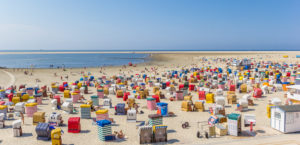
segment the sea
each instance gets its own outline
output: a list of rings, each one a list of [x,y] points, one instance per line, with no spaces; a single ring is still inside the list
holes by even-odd
[[[149,61],[149,54],[133,53],[94,53],[78,53],[48,54],[0,54],[0,67],[3,68],[63,68],[61,67],[68,68],[78,68],[91,67],[114,66],[126,65],[130,62],[134,64],[143,63]],[[39,51],[25,51],[28,52],[41,52]],[[12,51],[14,52],[25,52],[23,51]],[[65,51],[56,51],[59,52],[65,52]],[[73,51],[66,51],[71,53]],[[55,51],[48,51],[51,52],[57,52]],[[5,51],[6,52],[12,52],[10,51]],[[5,52],[1,51],[0,52]],[[74,51],[77,52],[79,51]],[[83,51],[86,52],[88,51]]]
[[[188,50],[187,49],[181,50],[175,50],[0,50],[0,68],[61,68],[63,67],[68,68],[77,68],[90,67],[113,66],[127,65],[130,62],[134,64],[143,63],[151,60],[150,55],[152,54],[138,53],[134,52],[139,52],[146,51],[151,53],[151,51],[238,51],[235,49],[219,49],[195,50],[194,49]],[[268,49],[262,49],[260,50],[241,50],[244,51],[268,51]],[[27,54],[18,54],[13,52],[24,52]],[[30,52],[37,52],[43,54],[30,54]],[[8,54],[1,54],[1,52],[11,52]],[[104,53],[93,53],[95,52],[106,52]],[[54,52],[64,52],[62,53],[56,53]],[[287,51],[293,51],[292,49]],[[72,53],[76,51],[78,53]],[[79,53],[83,51],[85,53]],[[131,52],[129,53],[123,53],[125,52]],[[46,54],[50,51],[51,53]],[[279,49],[275,51],[280,51]]]

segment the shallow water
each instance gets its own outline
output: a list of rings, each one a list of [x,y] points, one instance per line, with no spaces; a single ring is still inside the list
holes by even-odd
[[[146,58],[150,55],[146,54],[126,53],[109,53],[101,54],[85,53],[80,54],[4,54],[0,55],[0,67],[15,68],[29,68],[32,66],[35,68],[50,68],[50,65],[53,65],[54,68],[61,67],[71,68],[88,67],[110,66],[117,65],[124,65],[130,62],[134,64],[138,63],[142,63],[146,61]]]

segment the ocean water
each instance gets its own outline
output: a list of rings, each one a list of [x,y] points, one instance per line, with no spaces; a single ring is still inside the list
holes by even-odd
[[[13,68],[29,68],[32,66],[35,68],[50,68],[50,64],[55,68],[59,67],[74,68],[91,67],[108,66],[125,65],[131,62],[134,64],[146,62],[148,59],[149,54],[124,53],[107,53],[101,54],[85,53],[80,54],[0,54],[0,67]]]

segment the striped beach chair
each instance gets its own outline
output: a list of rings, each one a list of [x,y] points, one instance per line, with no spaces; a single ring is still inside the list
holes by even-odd
[[[139,137],[140,144],[145,144],[154,142],[153,141],[153,135],[152,126],[143,126],[139,127],[139,133],[138,131]]]

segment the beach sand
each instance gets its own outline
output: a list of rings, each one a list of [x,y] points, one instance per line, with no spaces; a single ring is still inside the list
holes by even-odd
[[[29,86],[33,86],[37,84],[41,86],[45,85],[49,86],[53,82],[57,82],[61,83],[66,81],[73,82],[81,78],[80,71],[89,72],[96,78],[104,75],[108,76],[117,75],[122,72],[128,75],[140,73],[146,68],[157,67],[159,72],[195,66],[202,67],[202,66],[223,67],[226,65],[219,63],[204,64],[199,59],[203,57],[212,58],[253,58],[257,61],[266,61],[296,63],[299,59],[295,58],[300,52],[254,52],[250,51],[248,52],[159,52],[146,52],[151,54],[151,61],[132,67],[123,68],[122,66],[104,67],[101,74],[99,68],[86,68],[66,69],[66,71],[59,69],[40,69],[28,70],[33,75],[24,75],[24,69],[2,69],[8,73],[0,72],[0,86],[27,84]],[[270,121],[267,117],[267,112],[266,107],[270,98],[278,97],[284,102],[284,91],[271,94],[267,94],[262,98],[254,100],[255,106],[249,106],[249,111],[241,113],[244,114],[255,114],[257,123],[254,129],[256,132],[256,137],[249,137],[245,136],[241,137],[225,136],[208,139],[203,138],[199,140],[196,136],[197,131],[202,129],[198,126],[197,122],[206,121],[210,115],[208,112],[187,112],[181,111],[181,101],[174,101],[172,102],[167,99],[160,101],[169,103],[168,110],[175,113],[177,117],[163,117],[163,123],[168,126],[168,144],[239,144],[243,143],[254,144],[300,144],[300,134],[283,134],[275,130],[270,127]],[[118,142],[103,142],[98,139],[97,132],[97,126],[92,125],[92,119],[81,119],[81,127],[82,131],[78,134],[68,133],[66,125],[60,128],[65,132],[62,136],[62,144],[68,144],[83,145],[88,144],[92,145],[97,144],[127,144],[125,145],[139,144],[138,135],[137,123],[129,123],[126,121],[127,117],[114,115],[115,109],[111,108],[108,115],[116,121],[116,125],[112,126],[113,131],[123,130],[126,135],[126,140]],[[6,120],[5,124],[9,126],[0,130],[0,144],[9,145],[21,144],[28,145],[38,145],[51,144],[51,141],[42,141],[36,139],[35,127],[32,123],[32,118],[25,117],[25,125],[22,125],[23,133],[23,137],[13,137],[11,125],[12,121]],[[44,99],[42,105],[38,105],[38,111],[42,111],[46,112],[46,121],[51,112],[58,112],[62,114],[65,123],[67,123],[68,118],[80,116],[80,114],[67,114],[60,110],[51,110],[50,99]],[[157,112],[145,109],[146,104],[146,100],[135,99],[145,113],[137,115],[137,121],[148,121],[148,114]],[[113,106],[119,103],[124,103],[122,99],[117,99],[115,95],[108,95],[112,100]],[[226,113],[236,112],[236,105],[226,105]],[[182,129],[181,122],[189,121],[191,127],[187,129]],[[89,87],[90,94],[84,96],[89,100],[91,95],[96,94],[96,89]],[[192,92],[193,101],[199,100],[196,92]],[[251,128],[242,126],[242,130],[245,132]],[[60,76],[65,76],[68,75],[68,79],[61,80]],[[206,111],[212,104],[205,104]],[[238,99],[245,95],[237,93]],[[282,55],[288,55],[290,58],[283,58]],[[95,117],[95,113],[92,111],[92,117]],[[168,94],[163,89],[163,94]],[[73,105],[79,107],[79,103]],[[149,89],[152,96],[152,89]],[[57,77],[53,76],[56,72]],[[102,104],[101,98],[99,103]],[[40,82],[36,82],[37,78]]]

